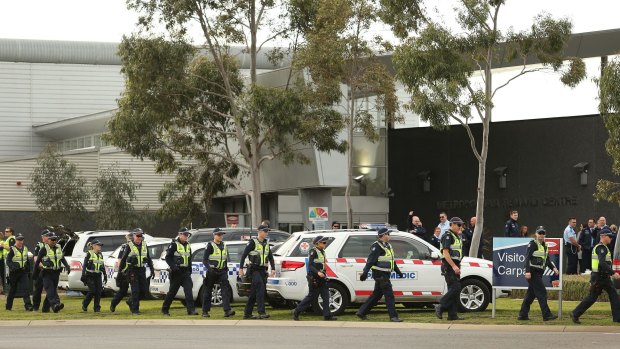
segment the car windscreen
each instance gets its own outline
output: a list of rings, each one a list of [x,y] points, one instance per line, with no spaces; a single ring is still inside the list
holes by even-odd
[[[304,237],[299,241],[293,250],[290,255],[290,257],[304,257],[308,255],[308,252],[315,246],[311,243],[314,237]],[[324,247],[327,248],[334,240],[334,239],[330,237],[327,241],[327,245]]]
[[[73,250],[77,241],[78,240],[71,239],[65,243],[65,245],[63,248],[63,254],[66,256],[72,256],[73,252]]]
[[[89,237],[84,247],[83,252],[87,252],[89,249],[87,244],[91,242],[98,239],[103,244],[101,252],[112,252],[127,241],[124,235],[117,235],[115,236],[96,236],[98,237],[93,236]]]
[[[287,240],[271,252],[275,255],[279,255],[282,256],[287,254],[288,250],[289,252],[295,244],[295,242],[299,239],[300,235],[291,235]]]
[[[189,242],[193,244],[197,243],[214,241],[213,240],[213,236],[211,232],[206,232],[202,233],[196,233],[190,237]]]

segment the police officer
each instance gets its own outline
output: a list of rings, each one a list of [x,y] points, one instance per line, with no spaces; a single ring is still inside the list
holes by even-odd
[[[505,237],[520,237],[520,230],[518,222],[517,222],[519,215],[517,210],[511,210],[510,213],[510,218],[505,224]]]
[[[525,296],[517,319],[522,321],[529,320],[528,314],[531,305],[535,298],[538,300],[543,316],[543,321],[548,321],[557,319],[557,315],[552,314],[547,302],[547,292],[542,280],[543,274],[546,268],[551,269],[557,276],[560,272],[548,257],[548,250],[545,243],[546,229],[542,226],[536,227],[536,238],[529,243],[525,257],[525,277],[528,283],[528,288]]]
[[[50,306],[55,314],[65,307],[60,301],[57,291],[60,273],[64,265],[68,275],[70,272],[70,268],[63,254],[61,246],[57,245],[58,236],[54,234],[49,236],[49,242],[40,251],[37,258],[37,264],[35,268],[41,269],[43,282],[43,286],[46,292],[46,296],[43,303],[42,312],[49,312]]]
[[[15,243],[8,252],[6,260],[9,271],[9,279],[10,287],[7,298],[6,305],[6,310],[12,310],[13,300],[18,287],[22,289],[24,293],[23,296],[25,311],[32,311],[33,307],[32,306],[30,297],[29,280],[31,270],[28,258],[28,248],[24,244],[24,237],[19,233],[15,238]]]
[[[100,301],[103,291],[103,286],[107,281],[107,277],[104,266],[104,259],[101,250],[103,244],[99,240],[95,240],[89,243],[89,250],[83,262],[83,272],[82,279],[88,287],[88,292],[85,297],[82,304],[82,309],[85,313],[91,301],[94,297],[94,304],[93,308],[94,312],[100,312]],[[102,276],[103,278],[103,285],[102,282]]]
[[[42,291],[43,291],[43,281],[42,274],[40,271],[40,269],[35,267],[33,277],[33,294],[32,298],[33,304],[33,311],[38,312],[40,307]],[[33,254],[33,258],[35,266],[37,265],[38,257],[40,252],[49,242],[49,236],[53,234],[49,229],[44,229],[41,233],[41,241],[39,241],[35,247]]]
[[[581,324],[579,317],[596,302],[599,295],[604,291],[609,295],[610,302],[613,320],[615,322],[620,322],[620,302],[610,276],[616,279],[620,279],[620,275],[615,273],[612,267],[612,256],[609,247],[613,233],[609,228],[603,227],[599,233],[600,241],[592,251],[592,267],[590,292],[574,310],[569,315],[573,322],[577,324]]]
[[[265,319],[271,316],[265,312],[265,292],[267,279],[268,263],[271,267],[271,276],[275,276],[275,263],[267,238],[270,228],[264,225],[258,226],[258,234],[257,238],[252,238],[246,247],[241,257],[239,274],[240,278],[244,276],[244,266],[245,260],[249,255],[249,260],[250,264],[248,269],[248,274],[251,279],[251,288],[249,297],[245,307],[244,315],[244,319]],[[255,303],[257,303],[258,316],[251,315]]]
[[[140,305],[140,297],[143,297],[148,291],[146,276],[146,265],[150,267],[151,278],[154,278],[154,271],[153,264],[148,251],[147,245],[143,240],[144,236],[142,230],[135,230],[132,235],[132,241],[128,243],[128,247],[121,257],[119,268],[122,272],[126,273],[131,287],[131,300],[129,305],[133,315],[140,315],[139,307]]]
[[[327,280],[325,264],[326,260],[324,250],[329,239],[326,237],[319,235],[312,240],[314,247],[308,253],[309,258],[308,263],[308,272],[307,276],[309,291],[306,296],[293,311],[293,320],[298,321],[301,313],[311,306],[312,302],[318,299],[319,295],[322,297],[322,307],[324,320],[329,321],[337,320],[336,316],[332,316],[329,305],[330,299],[329,289],[327,285]]]
[[[204,282],[205,292],[203,292],[202,307],[202,317],[210,317],[209,312],[211,308],[213,287],[217,282],[220,286],[224,313],[224,317],[229,317],[235,315],[235,311],[231,310],[230,301],[230,292],[231,288],[228,279],[228,251],[227,247],[223,241],[223,236],[225,232],[216,227],[213,232],[213,241],[206,246],[203,263],[206,268],[206,276]]]
[[[191,234],[187,228],[181,228],[178,233],[178,237],[172,240],[171,244],[168,246],[165,259],[170,268],[170,287],[162,306],[162,314],[166,316],[170,316],[169,312],[170,306],[180,287],[182,286],[184,290],[187,310],[188,315],[197,315],[194,306],[194,300],[192,291],[193,287],[193,283],[191,278],[192,268],[191,246],[187,240]]]
[[[2,243],[2,256],[4,260],[4,267],[2,271],[2,282],[3,290],[5,290],[6,286],[7,269],[6,269],[8,265],[6,261],[7,256],[10,249],[15,243],[14,229],[10,226],[5,228],[4,232],[5,238]]]
[[[454,217],[450,219],[450,227],[446,234],[442,236],[440,250],[442,254],[442,263],[441,270],[446,282],[448,289],[446,293],[441,299],[439,304],[435,305],[436,316],[442,320],[444,311],[448,311],[448,320],[464,320],[458,316],[458,308],[459,296],[461,288],[460,281],[460,264],[463,256],[462,251],[462,244],[460,235],[462,231],[463,221],[458,217]]]
[[[120,267],[121,258],[126,254],[129,249],[129,244],[132,240],[133,234],[134,232],[139,233],[143,233],[141,228],[137,228],[132,231],[126,235],[127,243],[123,244],[120,249],[119,253],[118,258],[115,264],[115,267],[117,271],[116,284],[119,289],[115,294],[111,302],[110,307],[110,312],[115,312],[116,307],[124,297],[128,294],[129,286],[129,280],[126,271],[121,270]],[[130,300],[125,301],[131,310],[131,304]]]
[[[386,228],[380,228],[377,234],[379,240],[374,242],[371,248],[371,252],[367,259],[366,264],[360,277],[360,281],[365,281],[368,276],[368,272],[372,269],[372,276],[375,281],[375,286],[373,292],[359,309],[356,314],[360,319],[364,320],[368,319],[366,314],[377,304],[382,297],[385,297],[385,302],[391,322],[402,322],[397,313],[395,307],[395,301],[391,282],[390,278],[392,271],[396,272],[399,278],[403,278],[403,274],[399,269],[398,265],[394,263],[394,254],[392,246],[388,242],[390,238],[390,230]]]

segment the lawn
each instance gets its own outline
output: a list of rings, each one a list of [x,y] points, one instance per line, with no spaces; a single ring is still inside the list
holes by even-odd
[[[149,300],[141,301],[141,316],[132,316],[129,311],[127,305],[123,302],[118,306],[115,313],[109,313],[110,296],[102,299],[102,313],[92,313],[92,302],[87,313],[82,312],[81,307],[82,297],[61,295],[65,307],[59,314],[25,312],[21,298],[14,300],[13,311],[0,310],[0,320],[25,320],[102,319],[165,319],[161,314],[162,300]],[[523,322],[516,319],[522,300],[502,298],[498,300],[496,319],[491,319],[491,304],[486,312],[460,314],[467,319],[458,323],[463,324],[511,324],[536,325],[540,324],[567,325],[572,325],[567,313],[576,307],[577,302],[567,301],[563,302],[563,319],[543,323],[540,310],[536,302],[531,306],[530,316],[532,320]],[[585,314],[581,318],[583,325],[614,325],[611,318],[609,303],[598,302]],[[437,323],[448,322],[436,319],[433,309],[408,309],[398,305],[397,309],[401,318],[406,322],[427,323]],[[224,319],[221,307],[216,307],[211,310],[211,318],[205,319],[199,316],[189,317],[186,313],[185,309],[179,301],[175,301],[170,309],[171,319],[191,319],[209,321],[209,319]],[[291,309],[272,309],[268,307],[267,312],[272,316],[270,320],[291,320]],[[378,306],[369,315],[370,321],[388,322],[388,316],[384,306]],[[356,308],[349,308],[344,315],[338,316],[339,320],[350,321],[359,321],[355,314]],[[237,313],[231,320],[238,320],[242,319],[244,304],[233,304],[233,308]],[[321,320],[321,317],[310,313],[306,313],[301,315],[301,320]],[[552,312],[556,313],[558,305],[557,301],[549,301]]]

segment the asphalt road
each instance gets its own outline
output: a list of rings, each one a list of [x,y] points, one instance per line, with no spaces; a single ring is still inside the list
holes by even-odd
[[[288,348],[336,348],[340,349],[349,348],[361,349],[375,347],[390,348],[477,348],[580,348],[618,348],[620,333],[583,333],[519,331],[473,330],[383,329],[375,328],[355,328],[271,326],[267,327],[253,326],[142,326],[96,325],[78,326],[40,326],[18,327],[3,326],[0,348],[22,348],[71,349],[75,348],[94,349],[98,348],[115,349],[151,349],[232,348]]]

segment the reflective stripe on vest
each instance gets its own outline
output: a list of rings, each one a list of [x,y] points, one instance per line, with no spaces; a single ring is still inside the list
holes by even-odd
[[[214,268],[218,269],[222,269],[227,266],[228,249],[224,242],[221,242],[219,245],[214,242],[210,242],[213,249],[213,253],[209,255],[209,265]],[[220,249],[220,246],[223,246],[223,249]]]
[[[188,242],[185,246],[178,241],[176,241],[176,250],[174,254],[176,258],[176,262],[179,267],[185,267],[189,266],[189,259],[191,255],[191,247],[189,243]]]
[[[101,253],[96,253],[93,251],[89,251],[89,262],[90,262],[86,269],[89,272],[97,273],[101,273],[104,262],[104,261],[103,257]]]
[[[266,240],[264,245],[260,243],[258,239],[254,238],[252,240],[254,241],[255,247],[249,254],[249,259],[251,264],[255,266],[261,266],[261,267],[266,265],[267,257],[269,253],[269,245]]]
[[[130,266],[139,268],[144,266],[144,260],[147,255],[147,248],[144,242],[141,245],[140,251],[133,242],[129,242],[128,245],[130,251],[127,258],[125,268],[126,271]],[[132,260],[134,256],[136,259],[136,263],[133,265]]]
[[[370,268],[373,269],[382,271],[387,272],[392,272],[394,269],[394,255],[393,250],[391,244],[387,243],[387,246],[383,246],[383,244],[379,242],[375,242],[378,246],[382,248],[385,254],[379,257],[376,265]]]
[[[449,246],[450,252],[450,256],[452,260],[461,261],[462,257],[462,246],[461,239],[451,231],[449,231],[449,232],[453,238],[454,242]],[[442,250],[446,248],[441,245],[440,246],[440,250]],[[442,255],[442,259],[444,259],[443,254]]]
[[[53,249],[50,245],[45,245],[46,252],[44,256],[42,261],[43,269],[54,270],[59,270],[63,267],[61,261],[63,257],[63,252],[59,245],[55,245]]]
[[[605,263],[606,263],[611,267],[612,258],[611,255],[609,248],[605,245],[601,243],[600,243],[596,245],[592,251],[592,262],[591,260],[592,268],[592,272],[599,272],[599,259],[597,253],[596,255],[596,250],[599,245],[605,247],[607,251],[605,259]]]
[[[0,260],[4,259],[5,257],[8,253],[5,248],[4,250],[4,247],[0,253]],[[1,243],[3,248],[4,246],[4,240],[2,239],[0,239],[0,245]]]
[[[314,264],[315,268],[322,272],[324,272],[325,268],[325,252],[315,247],[315,248],[312,249],[317,252],[317,256],[314,260]]]
[[[544,269],[546,264],[547,256],[547,252],[545,247],[546,246],[542,244],[537,240],[533,240],[537,245],[537,250],[534,251],[530,260],[530,267],[532,267],[540,269]]]
[[[14,263],[18,264],[20,269],[24,269],[26,262],[27,264],[28,258],[28,250],[26,246],[23,247],[22,251],[20,251],[17,247],[13,246],[12,248],[14,255],[12,259]]]

